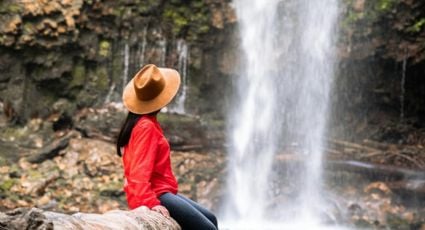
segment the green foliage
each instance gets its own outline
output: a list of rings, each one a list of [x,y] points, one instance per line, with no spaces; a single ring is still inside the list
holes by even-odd
[[[171,8],[167,8],[169,9],[165,9],[163,15],[165,18],[170,20],[173,24],[173,32],[176,34],[178,34],[189,22],[184,14],[184,8],[177,8],[180,10],[178,10]]]
[[[387,11],[392,9],[395,4],[397,0],[379,0],[376,5],[375,8],[376,9],[380,11]]]
[[[110,56],[111,52],[110,49],[111,51],[111,43],[109,41],[103,40],[99,43],[99,52],[98,52],[101,57],[106,57]]]
[[[163,13],[163,17],[167,24],[171,25],[173,34],[178,37],[185,37],[189,40],[196,40],[198,36],[208,32],[210,28],[210,12],[208,4],[201,0],[195,0],[188,3],[182,0],[173,0],[165,5]]]
[[[423,18],[421,19],[416,22],[411,26],[407,29],[407,32],[412,32],[416,33],[421,31],[424,27],[425,23],[425,18]]]
[[[366,1],[365,5],[365,9],[362,11],[356,11],[353,5],[355,0],[344,0],[347,7],[347,13],[342,23],[343,28],[347,27],[352,24],[360,22],[364,22],[366,24],[373,24],[383,15],[394,9],[397,4],[399,0],[386,0]]]

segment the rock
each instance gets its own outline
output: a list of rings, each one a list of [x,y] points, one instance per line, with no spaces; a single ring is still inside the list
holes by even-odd
[[[179,230],[181,229],[177,222],[171,218],[166,218],[160,214],[150,210],[146,207],[143,206],[130,211],[118,210],[113,210],[102,214],[80,213],[76,213],[72,215],[68,215],[54,212],[44,212],[40,209],[34,208],[29,209],[23,208],[16,209],[5,213],[0,212],[0,227],[13,230],[14,229],[43,230],[52,229],[85,229],[90,230],[105,229],[150,230]]]
[[[236,23],[235,11],[228,0],[191,2],[187,4],[182,1],[160,3],[155,1],[143,4],[133,1],[115,1],[111,0],[91,1],[76,0],[26,1],[7,1],[0,4],[0,89],[0,98],[13,102],[13,108],[23,123],[28,119],[34,117],[44,118],[49,115],[52,103],[61,98],[66,98],[74,105],[81,108],[101,105],[106,102],[121,100],[121,91],[124,83],[123,79],[130,78],[143,64],[150,63],[178,68],[179,58],[176,38],[184,39],[190,47],[186,66],[188,78],[209,79],[221,90],[230,82],[230,78],[219,76],[228,74],[230,64],[224,66],[225,63],[234,63],[230,56],[217,67],[217,63],[210,62],[211,58],[222,60],[221,54],[230,47],[217,49],[229,40],[226,29]],[[193,101],[188,101],[188,110],[192,113],[222,111],[216,108],[223,105],[221,92],[215,95],[199,89],[204,84],[202,80],[187,80],[193,90],[188,91]],[[197,100],[202,100],[203,107],[198,107]],[[155,20],[160,23],[152,24],[150,20]],[[124,56],[125,47],[129,49]],[[130,61],[125,65],[127,56]]]
[[[19,26],[22,22],[21,18],[17,15],[10,16],[6,15],[7,16],[1,15],[0,16],[0,20],[2,20],[2,23],[0,23],[0,33],[9,33],[16,34]]]
[[[71,132],[59,139],[54,141],[45,147],[28,157],[28,161],[31,163],[40,163],[48,159],[50,159],[54,157],[59,154],[59,152],[67,147],[71,137],[77,135],[73,132]]]
[[[37,230],[48,230],[53,229],[53,225],[52,221],[48,220],[44,214],[42,210],[34,208],[29,209],[27,208],[20,208],[4,213],[0,212],[0,226],[4,229],[16,230],[20,229]]]

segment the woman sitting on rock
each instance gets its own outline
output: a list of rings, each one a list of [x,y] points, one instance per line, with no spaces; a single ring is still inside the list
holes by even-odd
[[[118,156],[122,154],[125,178],[124,190],[126,195],[129,208],[134,209],[140,206],[147,206],[152,210],[160,213],[166,217],[170,216],[177,221],[183,230],[198,229],[206,230],[217,229],[217,220],[213,214],[193,201],[179,194],[177,181],[172,171],[170,159],[170,147],[156,118],[157,113],[173,99],[177,92],[180,84],[180,75],[176,70],[167,68],[159,68],[152,64],[143,67],[126,86],[123,93],[123,103],[129,111],[128,116],[120,132],[117,143]]]

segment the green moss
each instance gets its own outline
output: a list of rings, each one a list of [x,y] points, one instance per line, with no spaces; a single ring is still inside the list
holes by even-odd
[[[99,52],[98,52],[101,57],[106,57],[110,56],[111,52],[111,43],[109,41],[103,40],[99,43]]]
[[[164,10],[163,17],[169,20],[173,23],[173,33],[178,34],[182,29],[182,28],[188,24],[188,20],[186,19],[184,15],[172,8],[169,8]]]
[[[9,191],[15,183],[16,181],[13,179],[7,179],[3,181],[2,182],[0,185],[0,190],[5,191]]]
[[[72,79],[70,83],[70,88],[81,86],[83,86],[85,82],[86,71],[84,65],[80,63],[74,66],[72,72]]]
[[[173,0],[168,3],[164,8],[163,14],[163,18],[167,21],[167,24],[172,25],[172,32],[178,37],[185,37],[189,38],[196,39],[201,35],[208,32],[210,28],[210,15],[209,6],[205,2],[200,0],[192,1],[188,4],[181,0]]]
[[[416,33],[421,31],[424,27],[425,23],[425,18],[422,18],[407,29],[408,32],[412,32]]]
[[[355,10],[353,4],[353,0],[344,0],[347,8],[347,12],[342,22],[342,28],[349,28],[353,24],[362,23],[364,29],[369,25],[371,25],[381,18],[382,16],[386,14],[390,11],[395,8],[399,0],[386,0],[366,1],[364,11],[359,11]]]
[[[380,0],[378,1],[377,2],[376,9],[382,11],[387,11],[391,9],[394,5],[396,1],[397,0]]]
[[[97,76],[95,81],[96,87],[97,89],[102,91],[110,89],[109,88],[109,82],[108,73],[106,67],[98,67],[96,71],[96,76]]]

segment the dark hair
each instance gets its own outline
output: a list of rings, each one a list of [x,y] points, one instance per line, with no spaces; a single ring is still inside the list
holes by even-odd
[[[117,153],[120,156],[122,156],[121,149],[121,147],[123,147],[128,144],[131,134],[132,131],[134,127],[138,121],[142,116],[142,115],[137,114],[130,112],[129,112],[125,121],[121,128],[119,135],[118,135],[116,147]]]

